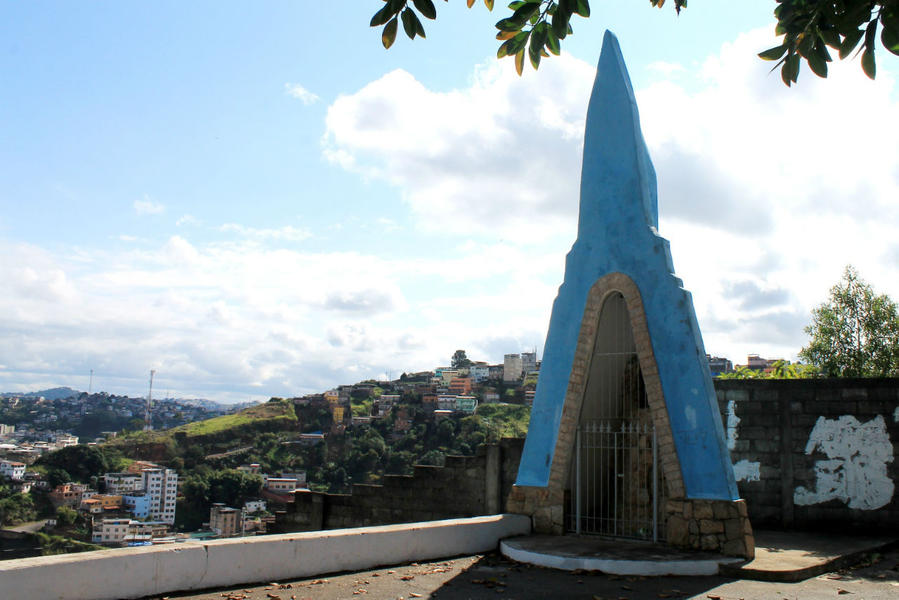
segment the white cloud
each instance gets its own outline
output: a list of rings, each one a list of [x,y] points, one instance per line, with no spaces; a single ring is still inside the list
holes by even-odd
[[[192,226],[201,224],[201,221],[192,215],[186,214],[176,220],[176,226],[180,227],[185,226]]]
[[[302,85],[293,83],[285,83],[284,87],[285,91],[288,95],[301,101],[305,105],[309,105],[314,103],[319,100],[318,96],[304,88]]]
[[[538,73],[518,77],[507,63],[495,63],[477,70],[470,88],[445,92],[430,91],[406,71],[394,70],[353,94],[339,97],[329,108],[323,155],[334,163],[369,177],[384,179],[400,187],[403,197],[424,228],[459,233],[483,233],[516,236],[523,241],[572,230],[577,198],[580,139],[594,70],[587,64],[565,55],[547,63]]]
[[[142,200],[135,200],[133,203],[133,207],[137,215],[153,215],[165,212],[165,206],[160,203],[153,201],[145,195]]]
[[[293,226],[285,226],[278,228],[254,228],[232,223],[226,223],[219,227],[220,231],[228,233],[235,233],[243,237],[254,238],[261,240],[292,241],[302,241],[313,236],[309,230],[300,228]]]

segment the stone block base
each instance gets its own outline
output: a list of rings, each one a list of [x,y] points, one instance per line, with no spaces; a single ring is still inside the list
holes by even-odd
[[[666,533],[667,542],[672,546],[717,552],[730,556],[737,556],[749,559],[754,558],[754,540],[745,500],[728,501],[723,500],[670,499],[666,503],[667,522]]]
[[[565,531],[564,523],[563,494],[550,492],[549,488],[522,486],[514,486],[507,499],[506,512],[511,513],[529,515],[532,519],[532,526],[535,533],[543,534],[562,535]]]

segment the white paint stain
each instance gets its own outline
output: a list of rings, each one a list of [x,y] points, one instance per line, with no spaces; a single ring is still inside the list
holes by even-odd
[[[690,425],[692,429],[697,429],[697,421],[696,410],[691,406],[685,406],[685,416]]]
[[[818,460],[815,465],[816,487],[811,491],[800,485],[794,492],[794,502],[799,505],[810,505],[836,499],[847,503],[851,509],[873,510],[884,506],[890,502],[894,491],[894,484],[887,474],[887,463],[893,462],[893,447],[887,432],[884,418],[880,415],[865,423],[859,422],[854,416],[845,415],[833,420],[819,417],[810,435],[805,451],[808,456],[817,451],[827,455],[827,460]]]
[[[738,426],[741,420],[736,414],[736,401],[730,400],[727,405],[726,412],[726,437],[728,450],[734,451],[736,447],[736,443],[738,435]],[[736,481],[760,481],[760,463],[744,459],[732,465]]]
[[[736,481],[746,481],[748,482],[760,480],[760,463],[743,459],[733,465]]]
[[[730,400],[727,405],[726,412],[726,434],[727,446],[729,450],[734,450],[736,446],[737,434],[737,427],[741,420],[740,418],[736,416],[736,403],[734,400]]]

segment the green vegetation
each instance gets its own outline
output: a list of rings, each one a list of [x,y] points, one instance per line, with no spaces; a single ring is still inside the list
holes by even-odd
[[[15,525],[24,522],[35,520],[37,516],[33,500],[30,494],[23,494],[14,492],[12,488],[4,485],[0,485],[0,526],[6,526]]]
[[[92,478],[96,478],[107,472],[123,470],[131,461],[125,458],[120,451],[114,448],[101,446],[89,446],[81,444],[66,447],[42,456],[35,462],[35,470],[43,472],[47,477],[52,487],[69,481],[90,483]]]
[[[104,550],[105,547],[73,539],[58,535],[53,535],[40,532],[37,533],[31,534],[42,550],[42,555],[52,555],[99,550]]]
[[[206,420],[191,423],[168,430],[173,433],[184,432],[188,437],[205,436],[240,427],[253,424],[259,421],[267,421],[274,424],[283,423],[286,427],[295,426],[297,418],[290,401],[274,397],[270,402],[251,407],[238,413],[221,416]]]
[[[804,329],[810,336],[809,344],[800,351],[800,356],[817,366],[825,375],[833,377],[882,377],[899,375],[899,310],[896,303],[885,295],[877,295],[851,265],[845,268],[841,281],[831,288],[829,300],[812,311],[812,324]]]
[[[881,47],[899,56],[899,4],[892,0],[777,0],[774,15],[777,22],[774,34],[784,37],[780,45],[760,53],[760,58],[777,62],[784,83],[788,86],[797,81],[802,60],[818,77],[828,77],[827,63],[833,60],[829,48],[837,53],[841,60],[851,55],[859,47],[862,70],[873,80],[876,74],[875,51],[879,37]],[[591,12],[589,0],[516,0],[508,4],[508,13],[496,23],[496,38],[500,43],[497,53],[498,58],[513,56],[518,74],[522,73],[526,57],[536,71],[542,58],[560,54],[561,42],[573,32],[571,20],[574,15],[589,19]],[[381,41],[385,48],[391,47],[396,39],[399,22],[408,38],[425,37],[425,31],[419,15],[427,19],[436,19],[436,8],[432,0],[384,0],[384,4],[373,16],[370,22],[371,27],[383,27]],[[670,3],[678,14],[687,6],[687,0],[674,0]],[[648,0],[653,7],[662,8],[666,0]],[[483,0],[488,9],[493,10],[494,0]],[[475,0],[466,0],[469,8],[475,4]]]
[[[746,366],[739,366],[735,371],[719,375],[717,379],[789,379],[812,378],[820,376],[818,368],[813,365],[803,364],[787,364],[786,361],[780,360],[775,362],[772,370],[767,373],[761,370],[751,369]]]

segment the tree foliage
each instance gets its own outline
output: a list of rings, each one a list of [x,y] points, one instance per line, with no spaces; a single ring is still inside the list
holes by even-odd
[[[812,311],[812,324],[804,329],[810,336],[809,344],[800,351],[799,355],[818,367],[825,375],[837,377],[899,376],[899,311],[895,302],[885,295],[877,295],[867,283],[861,279],[853,267],[847,266],[840,282],[830,289],[830,299]]]
[[[765,60],[778,61],[774,68],[781,67],[781,78],[788,87],[797,81],[801,61],[805,60],[810,69],[819,77],[827,78],[828,64],[832,59],[829,48],[837,52],[840,59],[846,58],[858,47],[856,54],[861,53],[861,66],[866,75],[872,79],[876,76],[875,49],[878,37],[883,47],[891,53],[899,55],[899,3],[895,0],[777,0],[778,4],[774,12],[777,19],[776,33],[783,36],[783,43],[759,54]]]
[[[782,44],[758,54],[762,59],[777,61],[784,83],[789,86],[797,81],[801,63],[803,59],[817,76],[826,77],[831,56],[828,47],[838,52],[839,58],[844,60],[861,43],[861,67],[872,80],[876,74],[875,52],[878,36],[883,47],[894,54],[899,54],[899,2],[895,0],[776,0],[776,35],[784,36]],[[526,56],[534,69],[538,68],[542,58],[559,55],[562,41],[573,32],[571,21],[574,14],[587,19],[591,14],[589,0],[517,0],[508,4],[509,14],[497,22],[498,58],[513,56],[519,76],[523,70]],[[385,48],[390,48],[395,41],[400,21],[408,38],[426,37],[420,15],[427,19],[436,19],[437,13],[433,0],[383,0],[384,4],[373,16],[370,23],[371,27],[383,27],[381,39]],[[672,4],[677,13],[687,6],[687,0],[673,0]],[[666,0],[648,0],[653,7],[663,8]],[[483,0],[486,7],[492,11],[494,0]],[[466,0],[469,9],[477,0]]]
[[[455,351],[451,359],[451,368],[456,369],[469,367],[473,362],[467,358],[466,351],[461,349]]]

